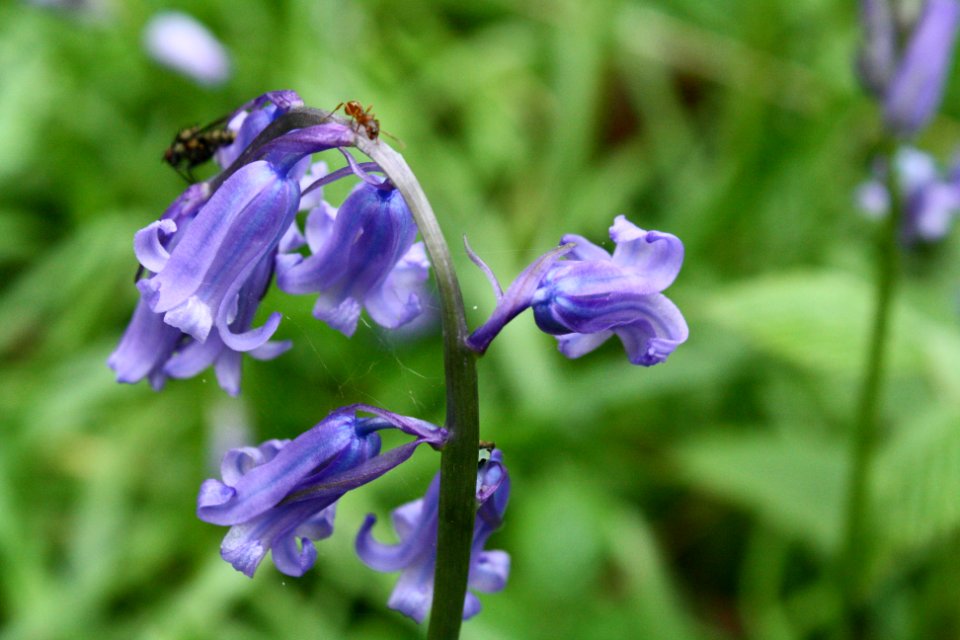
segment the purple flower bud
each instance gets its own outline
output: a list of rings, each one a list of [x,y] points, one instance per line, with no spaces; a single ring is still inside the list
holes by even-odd
[[[298,577],[312,567],[317,555],[312,542],[332,534],[335,503],[346,492],[374,480],[410,457],[417,446],[423,443],[440,446],[446,438],[446,430],[429,423],[366,405],[353,405],[336,410],[314,427],[291,441],[270,440],[258,446],[231,450],[224,457],[221,467],[221,480],[208,479],[202,484],[198,497],[197,515],[201,520],[214,524],[232,526],[221,545],[221,555],[238,570],[251,577],[268,551],[272,549],[274,563],[282,573]],[[376,430],[395,428],[417,439],[380,455],[380,440]],[[375,414],[374,418],[359,418],[354,414],[358,411]]]
[[[295,253],[280,255],[277,267],[277,286],[289,293],[320,293],[313,312],[316,317],[348,336],[354,333],[362,308],[366,308],[373,320],[386,328],[396,328],[411,321],[421,313],[422,287],[427,279],[429,264],[421,243],[414,244],[417,229],[411,213],[399,192],[390,184],[368,176],[369,180],[360,183],[337,210],[323,202],[311,211],[306,222],[305,236],[313,255],[305,258]]]
[[[146,25],[144,32],[144,45],[149,55],[158,62],[191,78],[201,85],[218,85],[224,83],[231,75],[231,65],[229,56],[225,48],[210,32],[207,28],[191,16],[180,12],[166,11],[155,14]]]
[[[523,272],[501,297],[490,319],[470,336],[466,344],[481,354],[510,320],[528,307],[532,307],[537,325],[545,332],[557,336],[561,353],[573,359],[594,350],[614,334],[622,341],[631,363],[647,366],[663,362],[676,347],[687,339],[688,327],[678,308],[659,292],[671,284],[679,272],[683,259],[683,246],[679,239],[670,234],[640,229],[619,215],[609,232],[617,247],[612,255],[580,236],[568,235],[563,238],[561,247],[542,256]],[[472,256],[490,276],[488,268]]]
[[[948,73],[960,17],[960,4],[955,0],[926,0],[918,19],[909,28],[907,33],[899,33],[889,0],[861,0],[861,16],[866,40],[859,56],[860,74],[866,88],[882,99],[884,106],[884,120],[889,130],[900,136],[913,136],[926,125],[939,107]],[[906,43],[898,49],[897,41]]]
[[[437,539],[440,475],[436,474],[424,498],[405,504],[393,511],[391,519],[400,541],[397,545],[388,545],[377,542],[370,533],[377,519],[372,514],[367,517],[357,536],[356,551],[361,560],[373,569],[384,572],[402,571],[387,605],[420,623],[424,620],[432,602]],[[482,464],[478,472],[476,497],[479,505],[475,522],[471,550],[468,587],[476,591],[490,593],[501,591],[505,587],[510,568],[510,558],[506,552],[497,550],[485,551],[484,547],[489,536],[501,526],[509,495],[510,483],[500,450],[494,450],[489,460]],[[480,612],[481,606],[478,598],[468,590],[464,601],[463,618],[468,619]]]
[[[960,212],[960,161],[945,175],[931,156],[912,147],[902,147],[897,152],[894,159],[904,210],[901,232],[901,241],[908,246],[918,242],[937,242],[945,237],[953,220]],[[885,182],[888,169],[886,164],[880,163],[875,169],[876,178],[859,186],[856,193],[857,203],[864,212],[873,217],[884,217],[889,211],[889,195]]]

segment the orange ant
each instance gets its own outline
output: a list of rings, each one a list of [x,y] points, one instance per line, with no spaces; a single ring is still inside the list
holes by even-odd
[[[331,113],[331,115],[343,107],[346,115],[353,118],[358,128],[363,127],[368,137],[372,140],[377,140],[380,132],[380,126],[379,121],[371,111],[373,105],[369,105],[365,110],[359,101],[352,100],[345,103],[342,102],[337,105]]]

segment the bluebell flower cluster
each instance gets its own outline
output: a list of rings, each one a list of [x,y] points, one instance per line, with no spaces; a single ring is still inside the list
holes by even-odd
[[[679,309],[661,293],[674,281],[682,265],[684,254],[682,242],[671,234],[641,229],[619,215],[610,229],[610,236],[616,245],[613,255],[579,235],[564,235],[560,247],[540,257],[522,272],[504,293],[489,268],[471,251],[472,258],[491,280],[499,301],[491,317],[468,338],[468,347],[482,354],[508,322],[527,308],[532,308],[537,326],[543,331],[556,337],[560,351],[569,358],[577,358],[594,350],[615,334],[620,339],[631,363],[646,366],[662,363],[688,336],[688,327]]]
[[[912,147],[901,147],[895,155],[893,164],[904,205],[904,213],[901,231],[901,240],[907,245],[923,242],[934,242],[943,239],[949,231],[954,219],[960,212],[960,159],[956,160],[946,171],[942,170],[932,156]],[[883,217],[889,214],[890,198],[886,183],[889,168],[885,162],[878,162],[875,168],[875,177],[858,188],[856,194],[857,205],[867,214],[874,217]]]
[[[376,542],[371,532],[376,520],[375,516],[368,515],[357,537],[356,550],[361,560],[375,570],[386,572],[401,571],[401,575],[387,605],[420,623],[425,618],[432,601],[434,587],[433,580],[436,557],[440,477],[439,472],[431,483],[424,497],[393,510],[391,520],[400,542],[396,546]],[[506,552],[498,550],[486,551],[484,547],[489,536],[501,526],[509,497],[510,482],[500,449],[494,449],[488,460],[481,461],[477,476],[476,497],[478,508],[475,521],[467,587],[480,592],[491,593],[500,591],[505,587],[510,569],[510,557]],[[464,603],[463,618],[468,619],[480,612],[481,606],[477,597],[468,591]]]
[[[225,119],[234,141],[216,150],[215,159],[224,172],[209,181],[191,185],[159,218],[136,233],[133,247],[145,276],[137,282],[140,298],[130,324],[108,362],[121,383],[146,379],[158,390],[168,378],[189,378],[212,366],[221,387],[233,396],[239,393],[242,354],[269,360],[291,348],[291,342],[273,340],[282,318],[276,311],[258,325],[257,311],[273,279],[285,293],[317,295],[312,315],[348,337],[354,333],[363,310],[382,328],[397,329],[421,318],[427,307],[429,262],[411,211],[397,187],[381,174],[390,161],[358,163],[349,151],[366,127],[306,108],[297,93],[277,90],[246,103]],[[223,457],[219,479],[208,479],[200,486],[196,515],[205,522],[230,527],[221,545],[222,558],[251,578],[269,552],[280,573],[301,576],[317,562],[316,542],[333,534],[337,502],[350,491],[381,477],[411,457],[422,443],[441,450],[450,435],[442,426],[361,403],[338,409],[294,440],[269,440],[257,446],[231,449]],[[648,366],[664,361],[689,335],[682,313],[662,293],[678,275],[684,256],[683,244],[672,234],[641,230],[620,215],[609,230],[616,247],[612,254],[578,235],[564,235],[560,245],[528,266],[504,294],[489,268],[467,248],[473,260],[488,274],[499,300],[493,315],[467,339],[467,346],[481,354],[511,319],[530,306],[538,327],[557,338],[561,352],[572,358],[588,353],[616,334],[632,363]],[[388,605],[420,623],[432,604],[440,512],[440,477],[438,473],[423,498],[397,508],[391,517],[400,543],[386,546],[372,538],[375,517],[369,516],[355,539],[359,559],[376,570],[402,572]],[[490,535],[502,525],[511,485],[499,448],[480,464],[476,481],[476,510],[463,619],[480,612],[477,593],[502,591],[511,569],[507,552],[484,549]],[[324,186],[349,175],[360,180],[338,208],[323,199]],[[336,148],[346,157],[347,166],[332,172],[312,155]],[[413,439],[384,453],[378,431],[394,429]],[[306,210],[302,231],[296,218]]]
[[[864,33],[864,40],[859,59],[859,70],[864,86],[882,101],[884,120],[887,127],[893,134],[905,137],[914,135],[926,126],[939,107],[950,65],[960,18],[960,3],[956,0],[925,0],[918,15],[908,17],[897,13],[898,6],[887,0],[861,0],[861,17]]]
[[[350,336],[364,306],[378,324],[393,329],[414,320],[422,311],[429,266],[422,243],[414,243],[417,230],[408,207],[393,185],[353,162],[348,170],[326,175],[323,163],[311,166],[311,154],[354,145],[356,133],[350,126],[333,121],[290,132],[260,147],[255,157],[235,169],[211,196],[209,183],[192,184],[159,219],[136,234],[134,245],[137,258],[149,275],[138,282],[141,298],[128,329],[108,362],[121,382],[133,383],[146,378],[157,389],[169,378],[189,378],[213,365],[220,386],[231,395],[239,394],[242,353],[258,359],[273,359],[291,347],[289,341],[270,341],[280,324],[280,313],[273,313],[262,326],[254,327],[255,315],[276,271],[281,289],[292,293],[321,292],[314,315]],[[229,119],[229,127],[237,134],[234,143],[217,151],[217,162],[225,168],[235,163],[252,141],[278,117],[303,103],[294,92],[280,91],[263,95],[238,109]],[[338,210],[322,200],[322,185],[347,175],[358,175],[362,182]],[[296,224],[296,213],[309,206],[305,241]],[[295,252],[306,243],[313,255],[306,258]]]

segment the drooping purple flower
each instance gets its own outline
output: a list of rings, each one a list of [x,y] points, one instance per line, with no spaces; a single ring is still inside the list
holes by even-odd
[[[918,18],[902,32],[898,32],[896,16],[888,0],[861,0],[861,15],[865,36],[865,41],[859,59],[860,74],[866,87],[883,101],[885,123],[890,131],[900,136],[910,136],[920,131],[929,121],[940,105],[960,20],[960,3],[955,0],[926,0]],[[898,42],[905,43],[898,48]]]
[[[908,245],[918,242],[935,242],[941,240],[948,232],[953,219],[960,213],[960,162],[955,162],[953,167],[945,174],[930,155],[909,146],[898,149],[894,157],[900,193],[903,200],[904,213],[901,231],[901,240]],[[890,198],[885,182],[888,169],[885,163],[878,163],[875,169],[876,178],[859,186],[856,193],[857,204],[867,214],[876,218],[889,214]]]
[[[223,340],[234,349],[247,351],[262,345],[278,327],[279,316],[274,314],[263,328],[234,335],[229,326],[236,312],[237,296],[257,265],[278,243],[295,216],[299,199],[299,186],[266,161],[257,161],[242,167],[215,193],[185,231],[181,240],[172,251],[138,251],[137,258],[156,275],[137,283],[153,312],[164,314],[165,323],[178,328],[200,342],[205,342],[215,326]],[[177,231],[172,223],[167,225],[168,233]]]
[[[558,338],[560,352],[573,359],[594,350],[614,334],[620,339],[631,363],[646,366],[663,362],[688,336],[688,327],[678,308],[660,293],[674,281],[682,264],[684,252],[681,241],[671,234],[640,229],[619,215],[610,229],[610,236],[617,246],[612,256],[604,249],[577,235],[563,236],[561,247],[542,256],[521,273],[503,295],[489,269],[474,255],[470,255],[491,279],[499,299],[492,316],[467,339],[468,347],[482,354],[507,323],[528,307],[532,307],[536,323],[541,330]]]
[[[209,479],[202,484],[199,492],[197,514],[202,521],[231,527],[221,545],[221,555],[238,570],[251,577],[267,552],[272,550],[274,563],[280,572],[298,577],[312,567],[317,556],[313,542],[332,534],[335,503],[346,492],[374,480],[410,457],[417,446],[424,443],[439,447],[448,435],[444,429],[418,419],[399,415],[369,405],[353,405],[336,410],[311,429],[291,441],[270,440],[258,446],[231,450],[225,455],[221,467],[221,480]],[[381,455],[378,430],[395,428],[416,438]],[[357,411],[374,414],[375,417],[357,417]]]
[[[362,561],[373,569],[384,572],[402,571],[387,605],[420,623],[425,619],[433,598],[437,539],[440,477],[438,472],[424,497],[393,510],[391,520],[400,542],[394,546],[376,542],[371,532],[376,520],[375,516],[368,515],[357,536],[356,551]],[[499,592],[505,587],[510,568],[510,557],[505,551],[484,549],[487,539],[502,523],[509,496],[510,483],[500,450],[495,449],[478,470],[476,497],[479,506],[473,531],[468,582],[469,589],[486,593]],[[468,591],[464,601],[463,618],[468,619],[480,612],[481,606],[476,595]]]
[[[220,385],[229,395],[239,394],[241,353],[228,347],[220,338],[218,330],[214,327],[205,341],[201,342],[165,322],[163,314],[153,312],[142,294],[132,319],[117,348],[108,360],[108,365],[116,371],[118,382],[135,383],[146,377],[155,389],[161,389],[168,377],[179,378],[192,377],[212,365]],[[135,238],[135,248],[138,255],[159,257],[157,261],[149,260],[152,267],[162,268],[164,258],[179,242],[185,231],[209,196],[207,183],[197,183],[188,188],[167,210],[159,221],[138,232]],[[234,333],[244,333],[251,327],[254,314],[272,275],[273,253],[262,259],[238,294],[236,314],[229,326]],[[291,347],[289,341],[277,342],[270,341],[249,351],[252,357],[263,360],[273,359]]]
[[[213,86],[223,84],[231,75],[231,60],[225,48],[204,25],[188,14],[175,11],[164,11],[156,14],[150,19],[144,30],[144,45],[149,55],[158,62],[185,75],[202,85]]]
[[[121,382],[135,382],[148,376],[156,389],[169,377],[190,377],[213,365],[220,385],[233,396],[239,392],[241,351],[261,360],[275,357],[290,347],[289,342],[268,342],[280,322],[276,313],[261,327],[251,329],[259,302],[271,279],[279,245],[295,243],[296,229],[292,222],[301,202],[299,181],[313,152],[353,144],[354,134],[348,126],[331,122],[286,133],[257,149],[255,158],[232,174],[211,197],[208,182],[190,186],[159,219],[136,234],[134,251],[149,276],[138,283],[142,299],[121,343],[108,362]],[[291,90],[266,93],[240,108],[252,116],[269,111],[266,123],[250,127],[245,135],[251,139],[279,113],[303,103]],[[238,156],[244,149],[232,149]]]
[[[181,346],[187,338],[180,330],[163,322],[163,318],[151,310],[146,300],[141,296],[130,322],[117,348],[108,359],[108,364],[116,373],[118,382],[135,383],[147,377],[155,389],[161,389],[167,377],[165,367],[167,362],[177,348]],[[193,184],[167,208],[160,220],[147,227],[148,232],[141,231],[135,238],[135,247],[139,244],[146,245],[139,250],[147,252],[165,253],[172,249],[182,236],[182,230],[186,228],[209,197],[206,183]],[[181,230],[180,234],[166,231],[172,228]]]
[[[178,328],[199,342],[205,342],[214,328],[227,346],[236,351],[251,351],[265,344],[278,327],[281,316],[275,313],[259,328],[236,332],[238,297],[258,267],[274,252],[291,225],[298,210],[300,197],[299,178],[292,170],[305,157],[316,151],[351,144],[355,136],[348,126],[328,123],[294,131],[270,142],[261,149],[263,158],[244,165],[229,177],[197,214],[172,251],[167,252],[160,242],[142,241],[138,246],[138,260],[156,275],[137,283],[152,311],[163,314],[165,323]],[[176,233],[176,223],[165,220],[149,229],[158,233]]]
[[[323,201],[311,210],[306,221],[305,239],[313,254],[305,258],[296,252],[283,255],[278,258],[277,281],[279,287],[290,294],[319,293],[313,315],[349,337],[354,333],[362,309],[366,308],[372,319],[384,328],[397,328],[416,318],[422,312],[423,286],[428,276],[429,263],[421,242],[414,244],[417,229],[411,213],[399,191],[389,181],[366,175],[337,210]]]
[[[179,379],[192,377],[213,365],[219,385],[231,395],[238,395],[240,390],[241,365],[243,352],[231,348],[221,339],[219,330],[213,329],[204,342],[190,340],[170,358],[164,367],[164,374]],[[256,311],[272,277],[274,257],[272,253],[265,256],[255,268],[250,278],[240,289],[237,297],[235,317],[228,325],[233,334],[244,334],[252,325]],[[272,360],[291,348],[292,341],[279,341],[268,341],[246,352],[252,357],[259,360]]]

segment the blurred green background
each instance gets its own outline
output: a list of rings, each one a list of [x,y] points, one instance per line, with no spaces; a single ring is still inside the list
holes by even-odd
[[[353,538],[366,512],[381,516],[374,535],[390,541],[384,519],[391,508],[422,495],[439,461],[431,450],[341,502],[334,537],[319,544],[318,566],[300,580],[283,576],[267,561],[250,581],[217,555],[224,531],[193,517],[197,487],[214,472],[221,443],[295,436],[343,403],[366,402],[440,422],[444,412],[438,337],[397,338],[364,323],[350,341],[310,317],[311,298],[271,293],[260,311],[284,311],[279,336],[295,340],[295,348],[274,362],[245,362],[242,397],[232,400],[218,388],[212,372],[153,393],[146,385],[117,385],[105,364],[136,303],[132,233],[156,218],[185,185],[159,158],[179,127],[210,121],[265,90],[291,88],[322,109],[353,98],[374,106],[383,128],[401,140],[454,248],[472,324],[482,323],[494,304],[488,285],[458,247],[462,233],[506,282],[569,231],[604,243],[614,215],[678,235],[686,245],[685,269],[668,292],[690,322],[691,338],[663,366],[632,368],[615,341],[578,361],[566,361],[526,315],[511,325],[480,362],[483,436],[503,448],[514,482],[506,525],[487,546],[510,551],[514,567],[505,593],[481,596],[485,611],[465,625],[463,638],[759,638],[830,638],[837,628],[837,593],[831,567],[839,544],[848,441],[871,306],[871,224],[853,208],[852,189],[865,178],[878,133],[876,108],[859,90],[851,69],[858,38],[855,5],[815,0],[514,1],[506,0],[94,2],[95,9],[56,10],[5,0],[0,12],[0,639],[418,638],[424,630],[384,606],[397,576],[369,571],[352,553]],[[951,638],[960,635],[960,354],[957,240],[907,256],[896,318],[881,451],[871,483],[876,561],[870,570],[874,611],[883,638]],[[162,7],[186,10],[208,25],[233,54],[235,73],[225,86],[207,90],[147,59],[140,42],[144,23]],[[942,115],[920,141],[944,159],[960,138],[960,83],[950,84]]]

